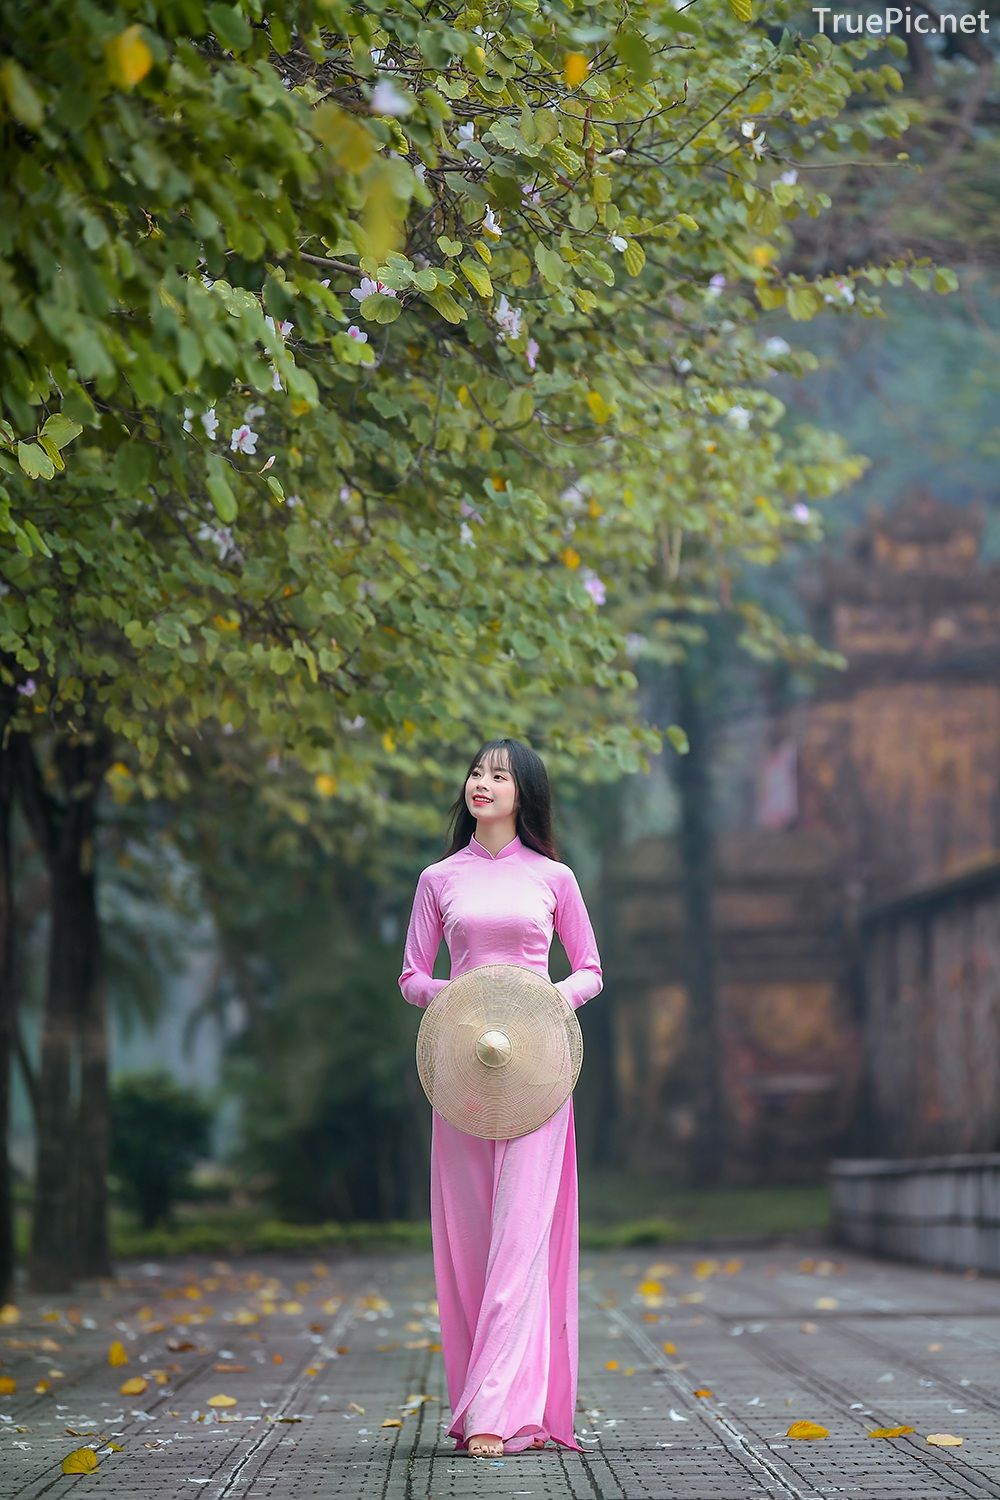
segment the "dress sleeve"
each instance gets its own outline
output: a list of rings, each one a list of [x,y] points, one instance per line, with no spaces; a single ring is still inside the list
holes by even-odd
[[[412,906],[404,951],[402,972],[399,977],[399,986],[406,1001],[424,1010],[432,999],[449,981],[433,977],[432,971],[443,935],[443,923],[437,899],[428,869],[419,876]]]
[[[574,872],[567,868],[557,887],[557,904],[554,919],[555,929],[566,951],[573,972],[566,978],[554,985],[576,1010],[603,989],[603,976],[599,952],[588,912]]]

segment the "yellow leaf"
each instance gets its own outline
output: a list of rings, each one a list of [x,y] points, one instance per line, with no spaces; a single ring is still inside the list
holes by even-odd
[[[619,1362],[616,1360],[611,1360],[605,1363],[605,1368],[609,1370],[617,1370],[619,1366]]]
[[[669,1355],[675,1355],[677,1351],[675,1343],[669,1342],[665,1342],[662,1346],[663,1352]]]
[[[470,398],[470,394],[467,385],[463,384],[458,389],[456,396],[457,401],[462,405],[468,404]]]
[[[35,1393],[39,1394],[43,1394],[50,1390],[53,1382],[49,1379],[45,1378],[41,1378],[36,1384],[34,1388]]]
[[[316,776],[314,780],[315,789],[319,795],[326,798],[335,796],[338,789],[338,781],[332,774],[322,773]],[[300,1304],[286,1304],[284,1309],[287,1313],[292,1305],[301,1310]]]
[[[129,1358],[121,1340],[116,1340],[111,1343],[108,1353],[108,1364],[114,1367],[128,1364]]]
[[[735,1274],[742,1270],[743,1263],[741,1259],[737,1258],[732,1258],[725,1262],[723,1269],[726,1274]],[[665,476],[669,483],[671,476]]]
[[[612,416],[612,409],[598,390],[590,390],[586,397],[587,405],[595,421],[602,425]]]
[[[575,551],[572,547],[566,547],[562,553],[562,559],[565,565],[569,569],[574,570],[579,567],[581,560],[580,554]]]
[[[206,1404],[212,1407],[227,1408],[237,1405],[237,1398],[223,1394],[217,1394],[207,1400]]]
[[[20,1313],[19,1308],[14,1304],[8,1303],[0,1307],[0,1324],[13,1324],[18,1322],[20,1318]]]
[[[587,78],[589,71],[589,62],[585,55],[578,53],[570,53],[565,56],[563,70],[564,80],[568,88],[574,89],[580,86]]]
[[[392,753],[396,747],[395,739],[391,731],[386,731],[382,737],[382,744],[386,751]]]
[[[719,1265],[717,1261],[713,1259],[699,1260],[694,1266],[693,1273],[696,1280],[706,1279],[712,1276],[718,1271]]]
[[[592,497],[588,504],[588,515],[592,518],[596,518],[603,514],[603,507]]]
[[[790,1438],[812,1440],[825,1438],[829,1436],[828,1429],[818,1423],[806,1420],[799,1420],[792,1423],[787,1431],[786,1436]]]
[[[693,1393],[696,1397],[703,1398],[710,1397],[713,1395],[713,1391],[709,1388],[697,1388]]]
[[[381,1423],[381,1427],[403,1427],[403,1422],[399,1419],[387,1419]]]
[[[143,1376],[136,1376],[128,1379],[118,1388],[121,1395],[139,1395],[144,1393],[148,1387],[148,1382]]]
[[[818,1298],[814,1305],[817,1309],[824,1310],[828,1310],[835,1309],[839,1304],[838,1299],[828,1296]]]
[[[16,1390],[16,1378],[9,1376],[0,1376],[0,1395],[4,1395],[13,1394]]]
[[[936,1433],[927,1435],[926,1439],[927,1443],[935,1446],[952,1447],[957,1447],[962,1445],[965,1440],[961,1437],[948,1433]]]
[[[767,244],[760,244],[753,247],[751,254],[752,259],[755,264],[760,267],[767,267],[776,257],[778,252],[774,246]]]
[[[914,1432],[914,1427],[903,1425],[892,1428],[879,1428],[870,1430],[867,1434],[869,1438],[893,1438]]]
[[[139,25],[132,25],[108,42],[105,49],[108,72],[113,83],[120,88],[131,89],[144,78],[152,66],[153,56],[149,47],[143,39]]]
[[[61,1468],[63,1473],[70,1474],[78,1474],[94,1472],[99,1466],[96,1455],[93,1449],[88,1447],[83,1447],[72,1452],[62,1460]]]

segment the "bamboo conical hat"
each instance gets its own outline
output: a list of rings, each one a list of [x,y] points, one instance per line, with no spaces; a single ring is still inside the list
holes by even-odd
[[[416,1061],[421,1084],[434,1109],[461,1131],[486,1139],[513,1139],[537,1129],[563,1105],[575,1087],[583,1061],[583,1037],[574,1009],[549,979],[520,965],[500,963],[477,966],[447,983],[424,1009],[416,1040]]]

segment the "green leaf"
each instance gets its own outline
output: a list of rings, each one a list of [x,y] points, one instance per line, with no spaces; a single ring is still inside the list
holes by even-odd
[[[55,472],[55,466],[51,459],[38,444],[19,441],[17,447],[17,455],[19,464],[24,473],[34,479],[40,478],[47,479],[52,478]]]
[[[463,250],[463,245],[461,241],[452,239],[445,235],[440,235],[436,242],[442,253],[448,257],[454,257],[460,255]]]
[[[466,309],[460,305],[451,293],[443,287],[439,287],[433,291],[426,294],[426,299],[435,310],[450,323],[459,324],[465,321],[468,315]]]
[[[207,17],[211,29],[222,46],[232,52],[237,54],[249,48],[252,37],[252,31],[240,8],[217,3],[209,7]]]
[[[957,276],[951,268],[945,267],[939,267],[935,269],[934,282],[934,288],[937,293],[943,294],[956,291],[959,285]]]
[[[399,299],[377,292],[365,297],[360,304],[359,310],[362,316],[371,321],[381,324],[387,324],[395,321],[399,316],[402,310]]]
[[[645,253],[641,244],[636,240],[632,239],[623,253],[623,263],[628,274],[634,277],[640,274],[645,264]]]
[[[41,430],[41,434],[48,438],[54,444],[57,449],[62,449],[84,430],[81,424],[60,413],[55,413],[47,418]]]
[[[0,67],[0,86],[11,114],[23,125],[33,130],[39,129],[44,119],[44,105],[33,84],[17,62],[11,58]]]
[[[510,638],[511,646],[521,660],[533,660],[539,656],[539,646],[521,631],[515,629]]]
[[[238,512],[237,502],[229,481],[229,466],[218,454],[209,454],[206,463],[206,487],[217,515],[224,525],[229,525],[235,520]]]
[[[466,278],[481,297],[488,298],[494,293],[489,273],[484,266],[467,257],[460,262],[460,269]]]

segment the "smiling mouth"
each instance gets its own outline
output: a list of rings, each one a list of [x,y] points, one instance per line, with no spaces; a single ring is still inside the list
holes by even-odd
[[[491,798],[477,797],[473,797],[473,802],[485,805],[489,804],[492,800]]]

